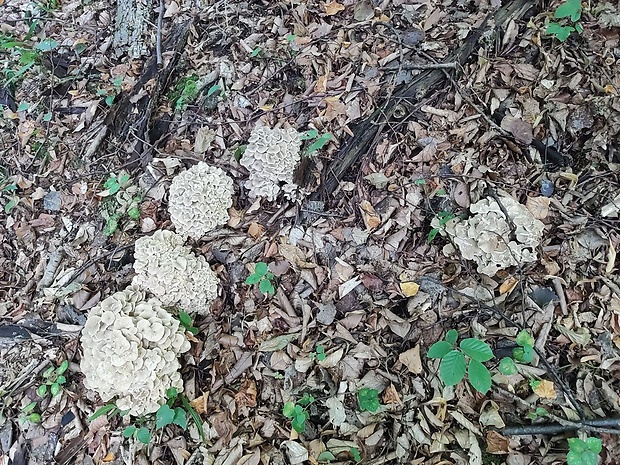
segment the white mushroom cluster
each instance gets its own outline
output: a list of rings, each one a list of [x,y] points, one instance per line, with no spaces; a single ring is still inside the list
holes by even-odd
[[[516,265],[536,261],[537,257],[536,249],[540,243],[543,234],[544,224],[533,216],[526,207],[510,197],[502,197],[500,200],[515,227],[514,236],[508,222],[498,203],[491,197],[487,197],[470,206],[471,215],[467,220],[459,221],[457,217],[446,224],[445,231],[452,239],[464,258],[476,262],[478,272],[493,277],[498,271]],[[450,253],[451,244],[444,251]]]
[[[172,181],[170,188],[168,209],[177,233],[184,237],[188,236],[197,239],[218,226],[225,224],[229,219],[228,210],[232,205],[233,181],[221,168],[211,166],[203,162],[197,164],[176,176]]]
[[[153,298],[146,300],[144,293],[132,286],[114,294],[104,300],[90,311],[80,339],[84,350],[80,368],[85,376],[84,386],[97,392],[105,403],[114,398],[118,408],[135,416],[156,412],[165,401],[167,389],[174,387],[181,390],[183,386],[179,368],[178,355],[189,350],[190,346],[178,321],[162,307],[160,302]]]
[[[132,284],[153,294],[167,307],[177,307],[189,313],[197,312],[203,314],[208,313],[212,302],[217,296],[218,279],[216,274],[212,271],[209,264],[203,256],[197,256],[192,252],[190,247],[184,246],[184,239],[179,235],[169,230],[158,230],[153,235],[140,238],[135,242],[134,263],[134,269],[137,274],[133,279]]]
[[[301,139],[299,133],[293,129],[271,129],[267,127],[256,127],[251,134],[248,145],[239,163],[250,171],[249,179],[244,184],[251,198],[263,197],[270,201],[274,201],[280,191],[282,185],[286,193],[296,189],[293,181],[294,171],[301,158],[300,150],[301,146]]]

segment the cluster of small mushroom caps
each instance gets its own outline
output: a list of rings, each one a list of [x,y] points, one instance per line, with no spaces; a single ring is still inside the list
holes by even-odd
[[[183,328],[167,309],[181,309],[189,313],[206,314],[217,295],[218,279],[203,256],[196,256],[185,242],[188,237],[198,239],[229,220],[228,209],[232,206],[233,180],[221,169],[201,162],[173,178],[169,191],[169,214],[177,232],[158,230],[151,236],[138,239],[135,244],[135,275],[131,286],[108,297],[90,311],[81,338],[83,349],[81,368],[85,376],[85,387],[95,390],[105,402],[115,398],[117,407],[137,416],[155,412],[165,401],[166,390],[171,387],[182,388],[178,357],[190,349]],[[542,234],[543,226],[526,208],[507,196],[502,202],[514,226],[510,226],[496,200],[486,198],[470,206],[472,215],[466,222],[455,219],[447,224],[443,233],[449,235],[464,257],[477,263],[479,272],[493,276],[500,269],[537,258],[535,250]],[[294,191],[293,172],[300,159],[301,137],[295,130],[258,127],[253,132],[240,163],[251,173],[245,185],[250,197],[274,200],[282,190],[286,194]],[[512,240],[506,240],[514,228],[516,235]]]

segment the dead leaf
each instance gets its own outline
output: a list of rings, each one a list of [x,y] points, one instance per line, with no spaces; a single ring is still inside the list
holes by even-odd
[[[325,114],[325,118],[329,121],[331,121],[341,115],[346,115],[346,106],[340,100],[340,96],[333,96],[331,97],[327,97],[323,100],[326,103],[327,107]]]
[[[372,229],[376,228],[381,224],[381,220],[379,216],[370,202],[365,200],[361,202],[359,207],[362,211],[363,219],[367,229]]]
[[[332,1],[332,2],[327,3],[324,5],[326,13],[328,16],[332,16],[345,9],[344,5],[341,4],[337,2]]]
[[[399,355],[399,361],[406,366],[411,373],[418,374],[422,373],[423,369],[420,353],[420,348],[419,344],[414,347],[404,352]]]
[[[519,281],[518,279],[512,276],[510,276],[502,283],[499,290],[500,290],[500,294],[504,294],[512,292],[512,291],[518,283]]]
[[[412,297],[414,296],[418,293],[420,286],[416,283],[412,281],[410,282],[401,282],[400,284],[400,288],[403,295],[407,297]]]
[[[517,141],[521,142],[528,145],[532,142],[533,138],[533,130],[531,124],[523,121],[522,119],[507,115],[502,119],[501,124],[501,128],[507,131],[513,135]]]
[[[203,126],[197,130],[196,135],[194,149],[195,152],[201,154],[205,153],[209,148],[211,144],[215,139],[216,135],[215,131],[207,126]]]
[[[401,405],[402,401],[401,397],[393,384],[390,384],[385,390],[382,396],[383,404],[394,404]]]
[[[470,197],[469,188],[468,184],[458,180],[456,187],[454,188],[453,195],[454,200],[460,207],[465,208],[469,208],[471,202]]]
[[[541,220],[546,219],[549,213],[549,208],[551,200],[550,198],[542,196],[535,197],[528,197],[526,203],[526,207],[535,218]]]
[[[557,396],[554,386],[553,382],[546,380],[541,380],[543,381],[536,382],[534,387],[532,388],[535,394],[542,398],[549,399],[555,399]]]
[[[248,232],[254,239],[258,239],[264,234],[265,230],[263,226],[256,222],[252,222],[248,228]]]
[[[510,449],[509,446],[509,439],[503,436],[499,433],[491,430],[487,432],[486,440],[487,444],[487,452],[491,454],[508,454]]]
[[[235,396],[235,400],[238,406],[255,407],[257,404],[256,400],[257,396],[257,389],[256,382],[251,379],[246,379],[243,383],[239,391]]]
[[[374,17],[375,11],[374,7],[369,0],[364,0],[356,2],[354,10],[354,19],[357,21],[366,21],[371,19]]]

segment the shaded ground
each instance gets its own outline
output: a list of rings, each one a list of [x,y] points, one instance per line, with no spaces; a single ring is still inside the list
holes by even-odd
[[[33,3],[7,0],[0,4],[0,57],[2,64],[1,177],[0,334],[0,443],[5,463],[58,463],[201,463],[300,463],[307,453],[312,464],[326,449],[343,462],[359,457],[370,463],[495,463],[520,464],[565,463],[569,433],[514,435],[492,431],[492,427],[615,417],[619,411],[618,384],[620,290],[616,254],[619,245],[620,87],[618,8],[611,4],[582,12],[583,32],[561,43],[543,33],[559,3],[534,2],[513,20],[484,29],[472,54],[438,88],[401,103],[364,151],[327,195],[321,190],[355,129],[426,69],[413,69],[444,61],[476,32],[497,2],[212,2],[199,8],[166,2],[159,41],[157,12],[144,6],[145,32],[114,39],[116,8],[102,2]],[[79,332],[89,308],[132,281],[132,243],[157,228],[172,228],[166,209],[166,189],[172,176],[200,159],[224,168],[237,182],[230,223],[191,245],[207,257],[222,283],[212,316],[194,322],[200,330],[184,363],[185,393],[204,420],[207,443],[201,445],[196,429],[168,428],[153,438],[151,449],[122,438],[122,419],[86,421],[104,403],[81,385]],[[465,213],[470,204],[494,192],[507,193],[527,206],[546,225],[538,261],[485,277],[457,254],[444,256],[445,236],[429,240],[434,216]],[[304,160],[297,181],[315,195],[312,202],[251,202],[241,184],[247,175],[236,159],[257,123],[330,133],[333,140]],[[489,342],[497,357],[488,363],[495,385],[484,397],[466,383],[446,388],[438,376],[438,363],[425,357],[429,347],[451,329]],[[499,358],[511,350],[517,327],[527,327],[547,362],[522,365],[518,374],[507,377],[496,371]],[[46,367],[70,360],[62,396],[40,398],[36,392]],[[282,413],[284,402],[300,400],[306,392],[313,396],[305,431],[298,436]],[[275,275],[276,295],[268,298],[244,282],[255,262],[266,261]],[[587,434],[603,438],[602,463],[618,463],[614,421]],[[381,406],[377,413],[361,412],[355,392],[363,388],[378,389]],[[123,171],[129,175],[119,196],[101,195]],[[551,381],[554,392],[532,391],[530,379]],[[42,422],[23,422],[32,401]],[[162,43],[161,63],[150,55]],[[542,407],[554,417],[540,419]],[[125,23],[140,24],[137,14]]]

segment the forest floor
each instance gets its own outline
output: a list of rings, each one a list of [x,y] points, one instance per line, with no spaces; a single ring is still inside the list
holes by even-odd
[[[616,252],[620,246],[620,3],[533,1],[500,23],[493,16],[501,0],[209,1],[162,0],[163,9],[138,0],[144,8],[124,17],[111,2],[95,0],[0,0],[0,364],[0,464],[273,464],[294,463],[453,464],[589,464],[576,443],[569,458],[569,438],[602,438],[602,450],[589,441],[602,464],[620,464],[620,276]],[[80,364],[80,331],[91,308],[132,281],[133,242],[157,229],[173,229],[167,210],[167,189],[173,176],[201,160],[224,169],[236,182],[229,223],[189,245],[206,257],[222,283],[210,315],[196,318],[191,350],[182,357],[184,392],[203,425],[203,439],[194,423],[156,428],[153,419],[103,415],[91,422],[87,418],[107,403],[84,387]],[[468,214],[470,205],[487,197],[516,199],[545,225],[535,258],[487,276],[451,246],[445,223]],[[288,127],[310,133],[295,180],[312,195],[299,201],[249,199],[243,184],[248,174],[238,161],[255,126]],[[491,347],[495,356],[483,360],[492,377],[492,388],[475,390],[476,375],[447,387],[438,361],[426,354],[452,330],[458,331],[458,342],[474,337]],[[259,261],[269,264],[276,295],[265,295],[245,281]],[[130,422],[151,432],[149,444],[122,436]],[[404,98],[401,92],[420,76],[436,77],[434,84]],[[340,174],[335,171],[368,129],[373,135]],[[473,38],[467,56],[453,55]],[[531,353],[530,361],[518,359],[519,347]]]

